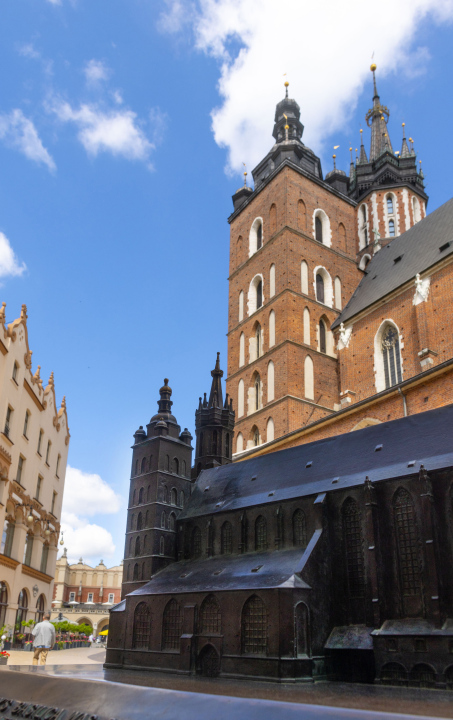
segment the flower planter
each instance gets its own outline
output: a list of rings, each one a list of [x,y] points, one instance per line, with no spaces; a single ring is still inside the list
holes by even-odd
[[[8,661],[8,657],[2,656],[0,656],[0,665],[6,665]]]

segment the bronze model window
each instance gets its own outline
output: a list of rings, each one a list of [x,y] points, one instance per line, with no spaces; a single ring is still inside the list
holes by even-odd
[[[360,513],[356,502],[351,497],[344,502],[342,510],[343,534],[343,538],[346,560],[346,566],[349,592],[350,598],[363,598],[365,593],[365,574],[363,548],[363,540],[361,526]]]
[[[197,558],[201,556],[202,552],[202,544],[201,531],[199,527],[194,527],[192,534],[192,552],[191,554],[193,558]]]
[[[258,596],[253,596],[245,603],[242,614],[242,652],[245,654],[265,655],[267,651],[267,614],[265,606],[262,600]]]
[[[217,601],[214,596],[210,595],[202,603],[200,614],[200,619],[201,633],[206,634],[220,634],[221,630],[221,617],[220,608]]]
[[[163,649],[168,649],[177,650],[179,649],[182,626],[182,619],[179,605],[173,598],[167,605],[164,611],[163,620]]]
[[[137,605],[134,614],[133,639],[132,647],[135,649],[149,649],[149,642],[151,626],[151,618],[150,611],[146,603],[142,602]]]
[[[421,587],[421,577],[420,558],[418,542],[418,535],[415,518],[415,512],[412,500],[408,492],[402,488],[398,492],[394,502],[394,514],[396,529],[397,549],[399,564],[401,584],[401,591],[403,596],[411,596],[419,594]]]
[[[231,522],[225,521],[221,528],[221,554],[231,554],[233,550],[232,535],[232,527]]]
[[[267,524],[265,519],[263,516],[259,516],[256,521],[255,526],[255,549],[258,551],[262,551],[267,549]]]
[[[293,515],[293,545],[296,547],[305,548],[307,544],[306,525],[306,520],[305,515],[303,511],[297,508]]]

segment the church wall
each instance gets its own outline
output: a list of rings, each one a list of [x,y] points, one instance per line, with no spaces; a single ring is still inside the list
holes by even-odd
[[[408,186],[404,186],[396,187],[393,185],[378,191],[374,189],[366,196],[361,200],[357,206],[357,214],[360,214],[360,206],[365,202],[368,209],[368,216],[369,220],[368,225],[369,251],[373,254],[372,250],[376,237],[373,231],[377,229],[381,239],[389,238],[388,223],[389,216],[387,215],[386,200],[387,195],[393,195],[395,202],[394,215],[390,216],[395,219],[395,236],[400,235],[408,230],[418,221],[422,219],[426,216],[426,211],[425,200],[412,188]],[[414,215],[412,196],[418,200],[420,213],[418,220]],[[357,245],[357,252],[362,248]]]

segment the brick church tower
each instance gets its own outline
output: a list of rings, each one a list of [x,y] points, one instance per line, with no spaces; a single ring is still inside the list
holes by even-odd
[[[360,155],[351,165],[349,176],[335,167],[323,178],[320,159],[302,142],[303,128],[298,102],[289,98],[286,82],[286,96],[276,107],[273,135],[276,144],[253,171],[254,191],[245,185],[233,195],[234,210],[230,218],[230,256],[227,390],[236,408],[236,439],[233,453],[238,453],[273,440],[337,412],[350,400],[345,389],[340,392],[340,370],[337,351],[331,327],[359,285],[367,263],[382,246],[424,217],[427,198],[424,189],[422,172],[417,170],[413,145],[409,148],[403,131],[402,152],[394,153],[387,130],[389,111],[380,101],[376,86],[375,72],[376,66],[372,65],[374,88],[373,107],[365,116],[371,128],[371,147],[368,159],[362,140]]]
[[[152,575],[176,559],[176,520],[190,497],[191,489],[191,479],[192,437],[187,428],[182,432],[171,410],[173,403],[171,399],[172,391],[166,378],[159,392],[158,411],[151,419],[145,430],[142,425],[135,433],[134,439],[129,502],[127,517],[122,597],[149,581]]]

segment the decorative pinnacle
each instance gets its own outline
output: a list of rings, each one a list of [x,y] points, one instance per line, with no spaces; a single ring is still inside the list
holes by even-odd
[[[374,97],[376,97],[378,96],[376,83],[375,72],[377,68],[377,65],[374,63],[372,63],[370,67],[371,72],[372,70],[373,75],[374,93]]]
[[[288,90],[289,82],[287,81],[286,80],[284,84],[285,88],[285,98],[288,98]]]
[[[336,170],[336,154],[333,154],[332,158],[333,157],[334,170]]]

